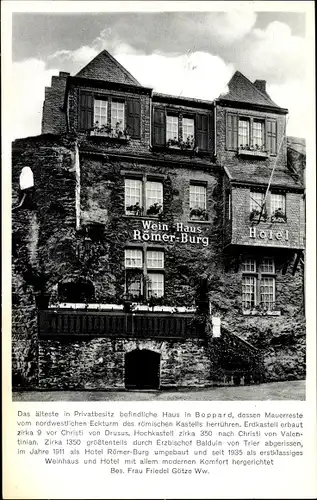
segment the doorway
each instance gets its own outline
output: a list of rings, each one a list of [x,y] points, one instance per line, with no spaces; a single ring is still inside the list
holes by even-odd
[[[125,387],[128,389],[158,389],[160,381],[160,354],[146,349],[141,350],[137,349],[125,354]]]

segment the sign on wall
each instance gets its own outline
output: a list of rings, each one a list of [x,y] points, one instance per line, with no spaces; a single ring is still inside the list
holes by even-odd
[[[203,229],[199,226],[187,225],[181,222],[172,227],[168,224],[159,222],[154,222],[150,220],[142,220],[142,229],[133,229],[133,240],[142,242],[171,243],[191,244],[207,246],[209,245],[209,237],[203,235]]]

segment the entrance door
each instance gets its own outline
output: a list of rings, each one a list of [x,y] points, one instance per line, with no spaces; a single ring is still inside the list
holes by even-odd
[[[160,354],[154,352],[149,350],[141,350],[137,349],[130,352],[125,355],[125,385],[127,389],[158,389],[159,387]]]

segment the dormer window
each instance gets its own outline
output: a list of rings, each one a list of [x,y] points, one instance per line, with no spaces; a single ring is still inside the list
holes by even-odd
[[[94,102],[94,123],[99,125],[98,126],[100,127],[106,125],[107,125],[108,119],[108,102],[107,100],[103,100],[95,99]]]
[[[97,136],[110,137],[120,139],[127,139],[131,138],[138,139],[141,137],[141,102],[139,98],[134,97],[123,99],[117,99],[114,97],[86,91],[80,91],[80,98],[79,121],[79,130],[84,131],[89,131],[90,135]]]
[[[155,107],[153,115],[153,146],[166,147],[173,149],[184,150],[207,151],[209,148],[209,138],[208,134],[209,130],[208,119],[209,117],[207,113],[196,113],[193,111],[183,109],[179,111],[172,109],[170,110],[165,108]]]
[[[226,132],[226,144],[228,150],[237,151],[239,155],[249,155],[262,157],[266,157],[269,155],[276,155],[277,149],[277,123],[275,119],[264,118],[241,115],[237,113],[233,113],[227,113]]]
[[[125,128],[125,122],[124,103],[125,102],[112,100],[111,105],[111,126],[114,130],[118,130],[123,131]]]

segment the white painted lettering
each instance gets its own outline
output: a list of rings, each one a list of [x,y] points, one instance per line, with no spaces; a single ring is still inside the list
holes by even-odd
[[[182,233],[181,236],[181,243],[187,243],[188,241],[188,235],[186,233]]]
[[[280,231],[278,232],[277,232],[275,236],[277,240],[281,240],[282,238],[282,232]]]
[[[133,235],[133,239],[136,240],[141,240],[141,231],[139,230],[134,230]]]
[[[259,236],[262,240],[263,239],[267,236],[265,231],[263,230],[261,230],[259,234]]]
[[[249,237],[251,238],[255,238],[256,236],[256,229],[257,228],[253,227],[248,228],[250,229],[250,232]]]

